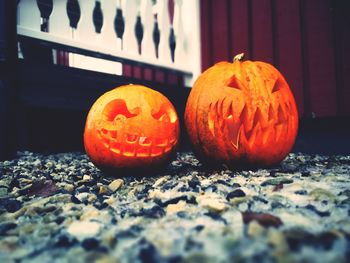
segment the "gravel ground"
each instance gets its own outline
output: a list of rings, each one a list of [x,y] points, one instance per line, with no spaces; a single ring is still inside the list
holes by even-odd
[[[103,176],[83,153],[69,153],[50,155],[42,155],[19,151],[18,158],[11,161],[0,162],[0,262],[97,262],[101,263],[120,262],[163,262],[167,263],[188,262],[350,262],[350,156],[329,156],[290,154],[281,165],[272,169],[262,169],[254,171],[207,171],[190,152],[179,153],[176,158],[162,174],[141,178],[130,175],[121,179]]]

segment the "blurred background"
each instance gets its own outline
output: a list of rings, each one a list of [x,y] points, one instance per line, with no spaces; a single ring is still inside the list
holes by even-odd
[[[84,0],[28,0],[12,1],[0,0],[0,159],[12,158],[17,150],[27,150],[43,152],[83,151],[82,138],[86,115],[93,102],[106,91],[123,84],[134,83],[144,84],[165,94],[174,104],[182,118],[187,97],[193,82],[201,72],[220,61],[231,61],[236,54],[244,52],[247,59],[269,62],[283,73],[296,98],[300,120],[299,134],[293,151],[317,154],[350,154],[350,50],[350,1],[344,0],[166,0]],[[183,127],[181,150],[190,150]]]

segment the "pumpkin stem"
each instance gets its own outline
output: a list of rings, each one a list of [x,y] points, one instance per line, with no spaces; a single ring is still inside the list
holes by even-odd
[[[239,53],[241,54],[238,54],[234,57],[233,62],[238,61],[243,61],[245,54],[243,53]]]

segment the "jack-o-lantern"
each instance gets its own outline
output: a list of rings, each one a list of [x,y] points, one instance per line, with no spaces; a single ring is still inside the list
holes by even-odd
[[[295,101],[292,93],[285,79],[279,71],[271,65],[263,62],[243,61],[243,54],[236,56],[233,63],[225,62],[218,63],[207,70],[196,80],[188,99],[185,112],[185,123],[190,140],[198,157],[207,163],[224,164],[232,168],[239,167],[254,167],[275,165],[285,158],[292,148],[297,134],[298,124],[298,115]]]
[[[179,124],[178,117],[174,108],[170,101],[160,93],[156,91],[146,87],[138,85],[126,85],[114,89],[102,95],[93,105],[89,112],[86,122],[84,137],[84,143],[86,152],[94,164],[103,170],[109,171],[128,169],[136,171],[153,170],[164,166],[169,162],[178,142],[179,134]]]

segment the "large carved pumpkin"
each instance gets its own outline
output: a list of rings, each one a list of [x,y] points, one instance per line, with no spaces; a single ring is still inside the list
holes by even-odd
[[[179,122],[175,109],[169,100],[160,93],[146,87],[138,85],[127,85],[112,90],[102,95],[93,105],[87,117],[84,135],[84,143],[86,151],[93,163],[103,170],[112,171],[120,169],[139,170],[146,170],[158,168],[167,164],[178,142],[179,134]]]
[[[189,137],[199,158],[207,163],[224,164],[232,168],[246,166],[269,166],[279,163],[290,151],[296,138],[298,126],[298,115],[295,101],[292,93],[285,79],[279,71],[270,64],[262,62],[242,61],[243,55],[235,56],[234,63],[221,62],[206,70],[195,82],[188,99],[185,112],[185,122]]]

